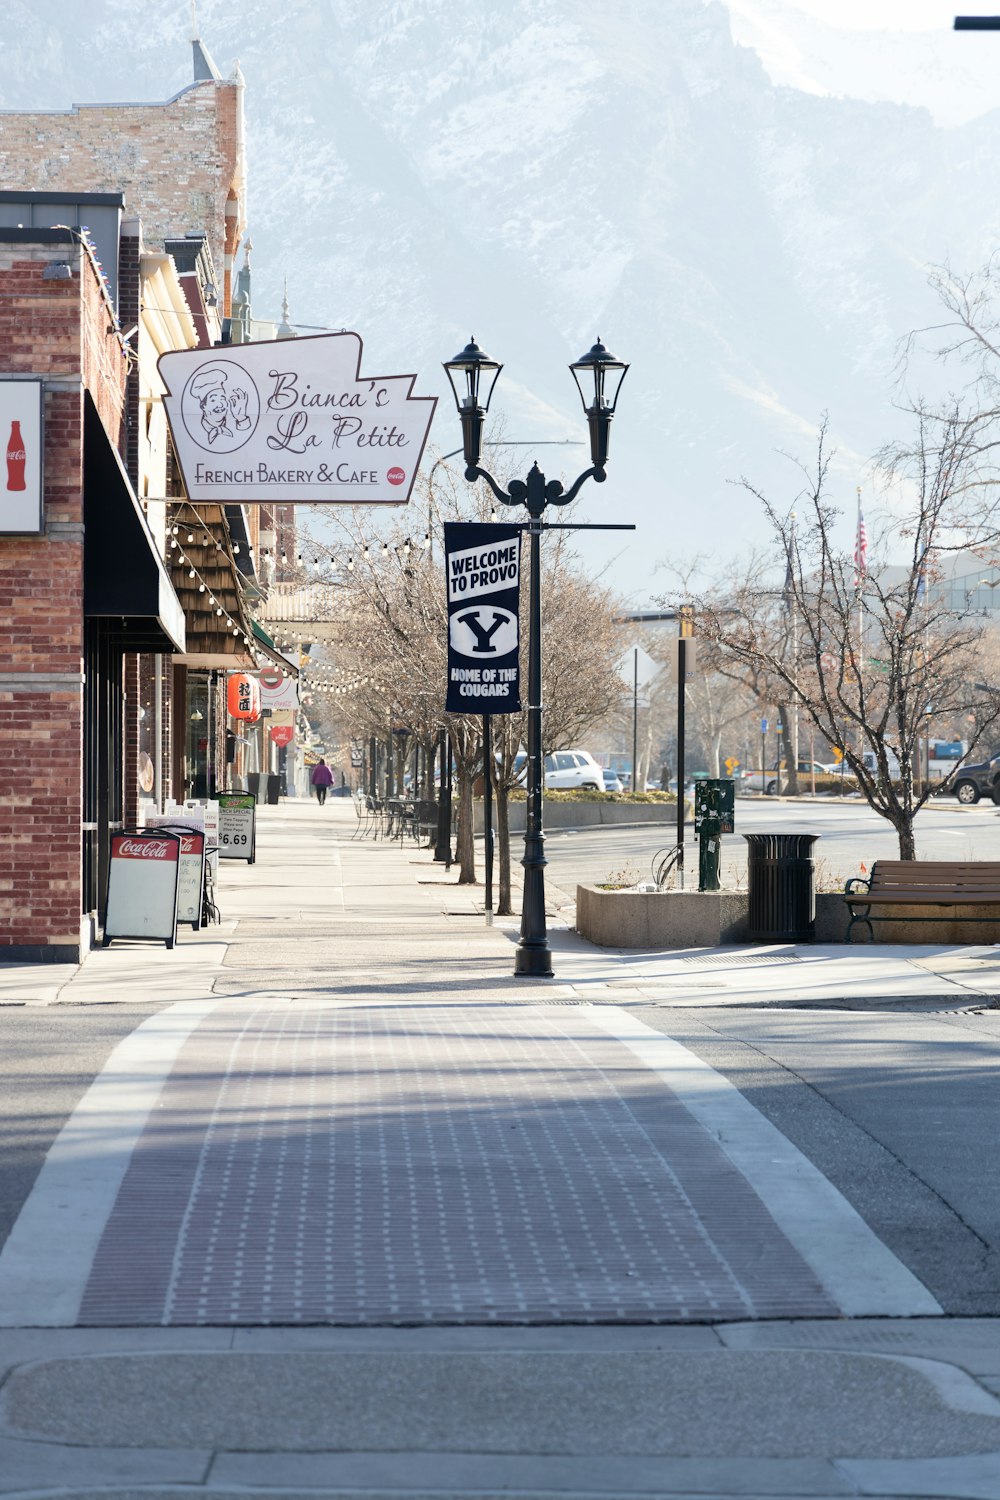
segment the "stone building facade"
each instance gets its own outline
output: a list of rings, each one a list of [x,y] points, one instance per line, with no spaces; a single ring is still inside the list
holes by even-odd
[[[194,82],[164,103],[83,105],[64,111],[0,111],[0,182],[6,190],[123,192],[126,212],[140,214],[147,243],[154,244],[198,230],[206,231],[215,265],[224,269],[220,303],[229,317],[236,252],[245,227],[244,81],[238,67],[230,80],[223,80],[201,42],[194,42]]]

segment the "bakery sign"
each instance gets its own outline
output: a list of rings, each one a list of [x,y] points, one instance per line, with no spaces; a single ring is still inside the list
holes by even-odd
[[[353,332],[303,338],[168,352],[159,357],[158,367],[166,389],[164,403],[187,494],[193,502],[380,504],[397,505],[408,503],[438,398],[412,395],[416,375],[362,376],[362,339]]]

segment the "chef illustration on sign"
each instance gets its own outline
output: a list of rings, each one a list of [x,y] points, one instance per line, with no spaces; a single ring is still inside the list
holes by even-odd
[[[183,420],[189,434],[200,447],[227,453],[241,447],[252,435],[259,412],[259,402],[255,386],[243,369],[230,361],[215,361],[210,364],[201,366],[188,382],[182,404]]]

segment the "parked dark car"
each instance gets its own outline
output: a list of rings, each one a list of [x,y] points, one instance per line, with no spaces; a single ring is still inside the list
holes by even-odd
[[[995,803],[1000,805],[1000,752],[984,762],[968,764],[962,766],[951,789],[959,802],[968,805],[973,805],[983,796],[990,796]]]

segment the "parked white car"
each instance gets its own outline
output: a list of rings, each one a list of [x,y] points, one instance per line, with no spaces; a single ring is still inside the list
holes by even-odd
[[[604,770],[588,752],[581,750],[568,750],[549,753],[544,758],[544,785],[546,789],[558,789],[562,790],[582,788],[597,790],[604,790]],[[526,753],[520,750],[515,760],[515,771],[518,781],[523,784],[526,779]]]
[[[581,788],[597,790],[604,790],[603,769],[588,752],[581,750],[567,750],[548,753],[544,759],[544,784],[547,789],[572,789]]]

